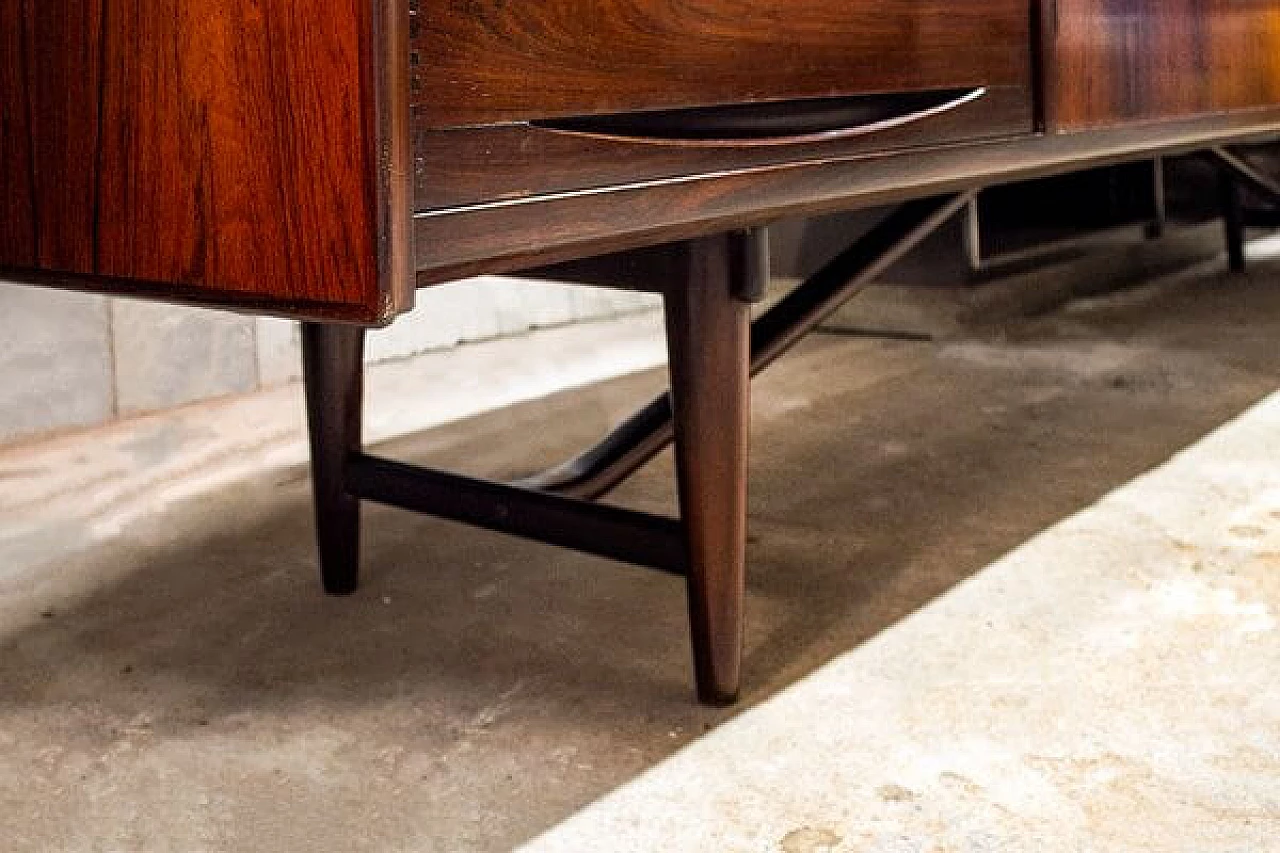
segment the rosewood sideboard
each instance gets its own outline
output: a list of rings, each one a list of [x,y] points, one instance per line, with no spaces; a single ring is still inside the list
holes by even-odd
[[[1267,182],[1223,147],[1280,137],[1280,0],[218,0],[0,0],[0,279],[302,319],[321,575],[328,592],[351,593],[358,582],[360,502],[373,500],[687,576],[697,686],[705,702],[731,702],[740,687],[750,379],[983,187],[1132,160],[1217,149],[1227,195],[1242,181],[1268,190]],[[365,331],[412,309],[416,289],[477,274],[519,271],[593,286],[650,289],[665,297],[672,388],[580,457],[521,483],[485,482],[372,457],[361,448],[362,350]],[[769,273],[765,227],[776,218],[895,204],[895,212],[789,296],[751,320]],[[599,498],[674,440],[681,516],[663,519],[599,502]]]

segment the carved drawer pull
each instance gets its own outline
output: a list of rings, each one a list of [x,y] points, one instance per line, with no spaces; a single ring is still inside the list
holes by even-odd
[[[533,121],[530,125],[557,132],[624,142],[685,147],[729,147],[797,145],[839,140],[879,132],[944,114],[981,99],[987,90],[983,87],[914,93],[885,94],[824,98],[578,117]]]

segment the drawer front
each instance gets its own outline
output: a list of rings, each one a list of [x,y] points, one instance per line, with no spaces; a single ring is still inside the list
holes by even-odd
[[[413,99],[419,128],[432,129],[658,109],[883,92],[931,90],[984,86],[1027,86],[1030,62],[1030,12],[1027,0],[897,0],[573,0],[418,0],[413,49],[417,61]]]
[[[428,211],[627,184],[862,155],[900,148],[1030,133],[1033,123],[1031,12],[1028,0],[973,0],[960,4],[925,0],[569,0],[416,0],[412,5],[413,118],[417,210]]]
[[[1045,31],[1046,116],[1050,129],[1067,131],[1280,105],[1280,0],[1045,0]]]

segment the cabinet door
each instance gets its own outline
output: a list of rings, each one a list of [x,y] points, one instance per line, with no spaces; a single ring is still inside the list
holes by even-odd
[[[419,128],[430,129],[609,113],[845,95],[974,87],[1022,87],[1027,83],[1030,61],[1028,0],[895,0],[521,0],[419,0],[414,49],[420,60],[414,77]]]
[[[1066,131],[1280,105],[1280,0],[1043,0],[1045,103],[1046,120],[1050,130]]]
[[[677,0],[413,0],[413,117],[417,208],[435,211],[505,200],[833,158],[859,156],[895,149],[1030,134],[1035,121],[1030,0]]]

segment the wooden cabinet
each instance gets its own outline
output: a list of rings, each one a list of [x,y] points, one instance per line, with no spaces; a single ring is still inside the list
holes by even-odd
[[[809,331],[823,316],[991,185],[1280,135],[1280,0],[0,0],[0,278],[307,318],[304,349],[323,571],[328,591],[346,594],[356,587],[360,500],[371,500],[687,575],[701,696],[722,703],[736,694],[741,653],[749,377]],[[414,286],[514,271],[553,277],[663,292],[674,385],[616,436],[532,489],[476,481],[367,456],[360,440],[362,326],[385,322],[412,306]],[[749,302],[763,294],[768,265],[764,225],[776,218],[903,203],[902,207],[751,328]],[[574,502],[565,494],[611,488],[670,440],[676,440],[681,520]],[[1051,132],[1036,133],[1037,104]]]
[[[1262,108],[1280,106],[1280,0],[441,0],[0,0],[0,278],[315,318],[379,324],[412,307],[414,286],[638,243],[687,238],[707,230],[1009,179],[1099,159],[1114,160],[1265,133],[1279,122]],[[1065,148],[1057,144],[1067,130],[1091,130]],[[1050,133],[1035,135],[1037,106]],[[1140,133],[1107,138],[1120,125]]]
[[[1050,130],[1067,131],[1280,105],[1280,0],[1044,0],[1043,13],[1046,124]]]

